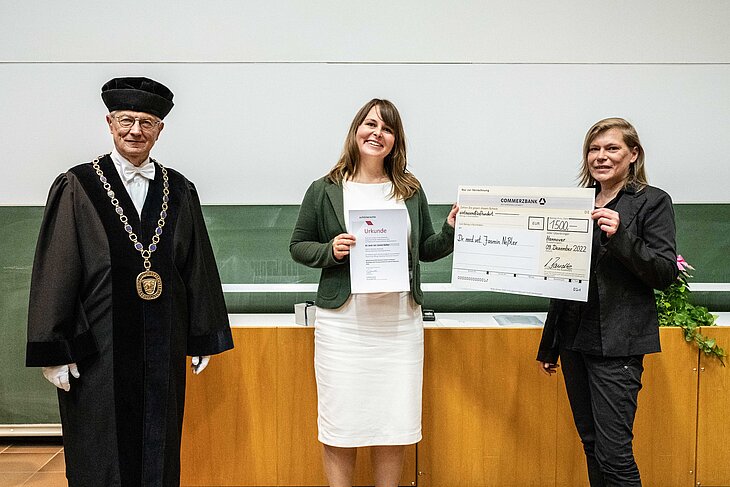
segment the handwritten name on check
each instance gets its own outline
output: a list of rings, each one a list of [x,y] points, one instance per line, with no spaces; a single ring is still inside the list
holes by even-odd
[[[587,188],[494,187],[480,186],[460,186],[458,196],[459,211],[456,222],[452,275],[452,286],[460,288],[586,301],[588,291],[593,225],[590,215],[594,205],[595,190]]]

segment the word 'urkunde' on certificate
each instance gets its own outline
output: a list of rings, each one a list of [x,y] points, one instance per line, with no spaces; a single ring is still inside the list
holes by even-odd
[[[350,249],[349,257],[351,282],[351,293],[397,292],[410,290],[408,266],[408,215],[406,209],[384,209],[380,210],[349,210],[349,232],[355,236],[356,242]]]
[[[591,188],[559,188],[460,186],[458,196],[459,212],[456,219],[452,275],[453,287],[583,301],[587,301],[593,228],[591,213],[594,207],[595,190]]]

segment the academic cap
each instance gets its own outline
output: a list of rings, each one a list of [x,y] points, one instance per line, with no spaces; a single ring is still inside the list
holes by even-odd
[[[143,77],[122,77],[112,79],[103,85],[101,91],[101,96],[110,113],[117,110],[127,110],[152,114],[162,119],[169,113],[173,106],[173,94],[167,87],[156,81]]]

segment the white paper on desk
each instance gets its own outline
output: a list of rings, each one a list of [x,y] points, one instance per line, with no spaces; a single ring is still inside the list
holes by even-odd
[[[591,213],[594,207],[595,190],[591,188],[488,187],[482,186],[460,186],[458,197],[460,210],[457,215],[451,284],[455,287],[583,301],[587,301],[593,229]]]
[[[397,209],[365,210],[349,210],[349,223],[350,233],[356,237],[356,244],[351,246],[349,256],[352,293],[400,292],[410,290],[408,267],[408,240],[407,229],[408,220],[407,209]]]

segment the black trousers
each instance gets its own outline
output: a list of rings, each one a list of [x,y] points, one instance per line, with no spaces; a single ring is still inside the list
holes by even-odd
[[[634,422],[643,369],[643,355],[624,357],[603,357],[562,349],[560,353],[563,374],[575,424],[583,445],[587,461],[590,487],[630,487],[641,486],[640,474],[634,458],[632,444]]]

